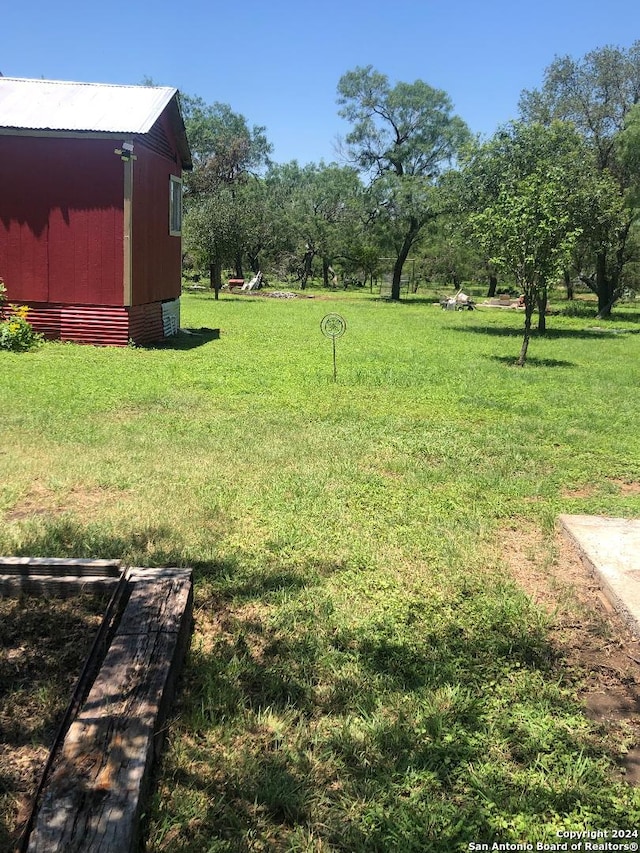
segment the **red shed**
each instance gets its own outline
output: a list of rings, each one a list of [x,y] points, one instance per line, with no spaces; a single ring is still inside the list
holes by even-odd
[[[31,306],[30,322],[47,337],[96,344],[148,343],[175,333],[179,327],[179,300],[181,289],[181,231],[182,171],[192,166],[176,88],[109,85],[0,77],[0,278],[4,279],[9,301]]]

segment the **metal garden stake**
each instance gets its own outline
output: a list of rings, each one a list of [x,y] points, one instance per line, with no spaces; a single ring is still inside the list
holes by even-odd
[[[336,382],[337,375],[336,354],[336,339],[342,336],[346,330],[346,323],[343,317],[336,313],[329,313],[323,317],[320,325],[323,335],[332,339],[333,355],[333,381]]]

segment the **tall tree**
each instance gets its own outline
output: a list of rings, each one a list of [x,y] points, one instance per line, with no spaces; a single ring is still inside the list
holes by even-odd
[[[339,114],[352,123],[352,129],[346,137],[347,155],[356,166],[371,179],[373,198],[379,213],[379,222],[384,221],[389,228],[395,255],[391,295],[394,300],[400,299],[400,285],[403,266],[424,225],[441,213],[442,207],[436,200],[435,188],[439,177],[457,155],[461,146],[470,136],[464,121],[452,113],[452,104],[446,93],[418,80],[413,83],[399,83],[392,87],[387,76],[368,66],[354,69],[343,76],[338,83],[338,102],[342,107]]]
[[[615,232],[606,232],[596,225],[585,232],[595,255],[593,276],[584,279],[598,295],[598,316],[607,316],[623,288],[623,268],[629,256],[628,239],[640,209],[637,199],[629,191],[628,175],[620,159],[617,138],[624,127],[626,118],[633,105],[640,101],[640,41],[636,41],[626,50],[609,46],[592,51],[577,61],[567,56],[556,59],[546,70],[542,89],[523,92],[520,101],[521,114],[525,120],[548,123],[554,119],[571,121],[590,145],[598,168],[603,173],[607,172],[616,178],[618,194],[625,200],[626,217],[614,224]]]

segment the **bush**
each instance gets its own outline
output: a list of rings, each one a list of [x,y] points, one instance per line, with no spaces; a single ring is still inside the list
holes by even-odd
[[[0,349],[15,351],[26,351],[40,344],[44,338],[36,332],[26,318],[30,309],[26,306],[9,305],[10,315],[5,318],[3,306],[6,290],[3,281],[0,277]]]

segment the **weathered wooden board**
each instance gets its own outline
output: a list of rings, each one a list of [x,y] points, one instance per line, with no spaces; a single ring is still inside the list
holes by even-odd
[[[37,803],[27,848],[30,853],[50,853],[55,850],[76,853],[126,853],[135,849],[140,811],[153,760],[161,738],[162,724],[172,698],[178,673],[188,645],[192,616],[192,574],[186,570],[150,571],[134,570],[130,578],[130,596],[100,670],[51,765],[51,770]]]
[[[173,572],[169,570],[161,574],[156,570],[151,570],[149,575],[146,570],[130,570],[131,593],[127,606],[119,623],[117,633],[121,635],[152,631],[179,632],[184,612],[191,594],[191,583],[185,581],[184,571]]]
[[[118,578],[98,576],[97,577],[85,576],[80,578],[73,576],[62,577],[43,575],[30,576],[8,575],[0,575],[0,594],[9,597],[18,597],[22,595],[39,595],[53,597],[68,597],[84,593],[96,593],[106,591],[111,591],[118,582]]]
[[[29,594],[68,597],[83,592],[100,592],[112,589],[117,583],[123,571],[121,563],[115,560],[53,558],[0,557],[0,595],[15,597],[24,594]]]
[[[49,575],[70,575],[80,576],[84,575],[117,577],[122,573],[123,569],[121,562],[117,560],[89,559],[75,558],[40,558],[28,557],[0,556],[0,569],[4,573],[36,574],[41,573]]]

